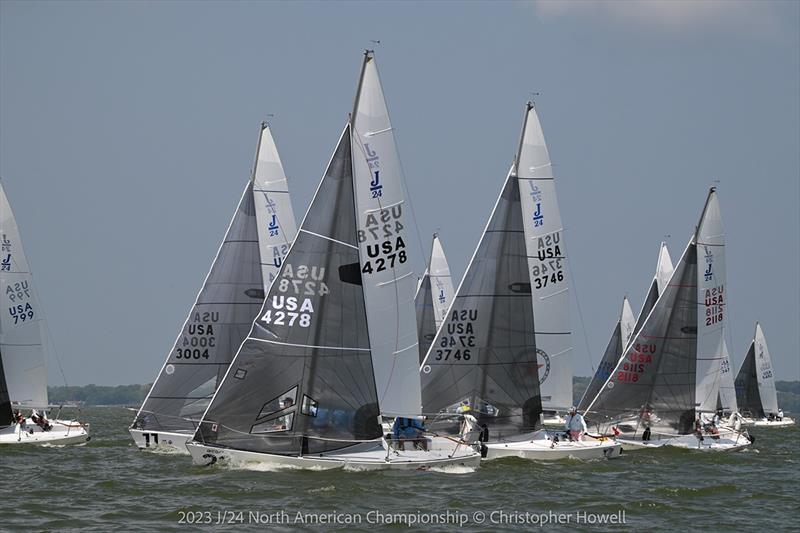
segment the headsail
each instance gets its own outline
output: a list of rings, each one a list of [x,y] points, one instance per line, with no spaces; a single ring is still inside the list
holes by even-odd
[[[261,306],[269,280],[264,276],[273,276],[294,237],[295,225],[285,178],[270,131],[266,125],[262,125],[253,177],[246,186],[224,238],[202,287],[178,337],[133,424],[133,428],[167,431],[193,431],[232,359],[248,332]]]
[[[48,407],[47,374],[41,327],[44,320],[28,263],[23,249],[18,227],[3,187],[0,182],[0,286],[3,312],[0,316],[0,351],[7,394],[13,407]]]
[[[265,121],[262,125],[253,176],[253,191],[256,213],[264,290],[266,292],[279,270],[282,262],[297,232],[295,218],[291,204],[286,176],[269,126]]]
[[[529,241],[529,264],[533,295],[533,306],[536,319],[536,348],[539,359],[539,375],[542,399],[544,409],[563,409],[572,405],[572,379],[570,326],[567,258],[551,163],[538,116],[532,103],[528,103],[515,173],[518,178],[526,237]]]
[[[257,452],[295,455],[328,451],[352,445],[354,441],[372,439],[380,436],[378,400],[374,382],[359,256],[352,173],[350,125],[344,131],[294,242],[249,334],[236,356],[204,416],[195,439],[202,442]]]
[[[429,264],[419,285],[415,299],[419,344],[420,364],[422,363],[433,339],[446,316],[454,295],[453,285],[448,264],[438,235],[434,233]]]
[[[636,430],[649,426],[656,432],[667,434],[685,434],[692,431],[697,409],[704,403],[696,401],[698,380],[710,377],[715,364],[717,388],[722,349],[722,323],[724,319],[724,243],[716,190],[711,188],[698,228],[681,257],[668,284],[606,383],[589,407],[593,422],[629,423]],[[699,268],[698,258],[702,252],[703,268]],[[715,403],[717,391],[712,383],[713,399]]]
[[[608,379],[627,346],[635,326],[635,319],[627,297],[624,297],[620,315],[604,354],[590,383],[583,395],[578,407],[579,411],[584,412]]]
[[[542,409],[537,364],[533,309],[531,301],[531,278],[528,267],[529,246],[526,237],[520,199],[520,181],[510,172],[490,218],[459,287],[447,316],[422,366],[423,400],[425,414],[456,413],[462,404],[470,406],[471,414],[490,427],[493,436],[502,438],[538,429]]]
[[[743,414],[751,416],[755,418],[764,418],[766,415],[759,390],[756,361],[755,352],[756,354],[755,342],[751,341],[748,351],[737,374],[735,381],[736,399],[738,407]]]
[[[358,242],[369,326],[370,344],[381,412],[388,416],[420,414],[421,409],[418,345],[414,297],[415,279],[409,255],[406,211],[408,207],[404,196],[402,170],[374,56],[366,52],[351,119],[352,129],[353,176],[358,220]]]

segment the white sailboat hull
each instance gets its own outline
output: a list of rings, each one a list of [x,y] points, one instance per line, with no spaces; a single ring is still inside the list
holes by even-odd
[[[795,424],[795,420],[789,417],[783,417],[783,419],[779,421],[775,420],[771,421],[767,419],[761,419],[752,421],[752,425],[756,427],[786,427],[791,426]]]
[[[644,441],[632,439],[618,439],[625,451],[660,448],[666,446],[703,451],[720,452],[739,451],[751,445],[749,438],[744,434],[731,431],[721,433],[717,436],[705,435],[702,440],[693,434],[666,438],[655,438],[649,441]]]
[[[567,441],[554,442],[545,432],[536,432],[529,439],[517,441],[501,442],[492,442],[486,443],[487,453],[485,460],[490,460],[508,457],[516,457],[524,459],[545,461],[565,459],[578,459],[582,460],[601,459],[609,459],[619,457],[622,450],[621,445],[612,440],[600,440],[588,438],[581,442]]]
[[[226,465],[236,468],[259,468],[327,470],[340,468],[359,470],[419,470],[457,468],[477,468],[481,460],[480,454],[469,446],[457,446],[451,441],[440,438],[433,438],[428,451],[416,450],[391,450],[388,454],[385,445],[380,442],[372,442],[357,444],[341,450],[310,456],[287,456],[231,449],[207,445],[194,441],[187,442],[186,447],[191,455],[194,464],[208,466],[215,464]]]
[[[189,454],[185,444],[190,441],[194,436],[194,432],[188,433],[144,430],[129,428],[129,432],[135,443],[138,448],[143,451],[149,451],[162,453]]]
[[[10,445],[21,444],[46,445],[69,445],[87,443],[90,439],[88,432],[88,424],[83,424],[77,421],[65,420],[49,420],[52,429],[45,431],[28,418],[24,427],[18,424],[0,429],[0,444],[6,444]]]

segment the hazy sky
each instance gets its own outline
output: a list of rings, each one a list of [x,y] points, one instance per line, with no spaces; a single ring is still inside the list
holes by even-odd
[[[588,376],[593,361],[602,355],[626,292],[637,311],[654,271],[659,242],[665,234],[676,262],[698,219],[709,186],[717,179],[726,228],[731,353],[738,368],[758,320],[763,324],[779,379],[800,379],[800,2],[515,2],[511,3],[159,2],[22,2],[0,1],[0,173],[16,216],[69,384],[119,384],[149,382],[154,379],[191,306],[250,173],[260,121],[273,112],[273,129],[287,173],[298,219],[304,212],[351,108],[363,49],[378,39],[377,58],[422,240],[416,260],[421,268],[432,230],[439,230],[456,282],[464,272],[517,147],[524,103],[534,91],[554,166],[569,258],[586,329],[573,311],[575,373]],[[50,364],[51,384],[61,384],[56,364]]]

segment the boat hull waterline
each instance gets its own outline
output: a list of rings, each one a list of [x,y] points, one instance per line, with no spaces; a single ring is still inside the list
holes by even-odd
[[[528,439],[515,441],[486,443],[487,452],[485,460],[491,460],[509,457],[516,457],[529,460],[548,461],[567,459],[588,460],[607,459],[618,458],[623,450],[620,444],[610,439],[599,440],[595,439],[586,439],[582,441],[555,441],[547,435],[541,435],[537,434]]]
[[[239,450],[213,446],[191,441],[186,445],[194,464],[203,466],[224,465],[243,468],[263,466],[263,468],[325,470],[340,468],[358,470],[416,470],[445,469],[454,467],[477,468],[481,460],[480,453],[469,447],[463,447],[456,451],[433,450],[429,451],[413,450],[404,451],[392,450],[388,456],[383,443],[362,443],[340,450],[323,454],[302,456],[287,456]]]

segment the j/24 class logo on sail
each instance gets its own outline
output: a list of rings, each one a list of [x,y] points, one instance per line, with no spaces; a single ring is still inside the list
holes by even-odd
[[[536,184],[529,180],[530,193],[529,194],[535,207],[532,217],[534,224],[534,228],[543,226],[544,216],[542,212],[541,201],[541,190]]]
[[[366,155],[366,160],[370,169],[372,178],[370,182],[370,187],[371,197],[374,199],[382,197],[382,192],[383,186],[380,182],[380,163],[379,156],[375,151],[371,149],[368,143],[364,143],[364,147]]]
[[[712,270],[713,260],[713,254],[710,250],[708,246],[704,246],[705,252],[705,259],[707,267],[704,273],[704,277],[705,281],[711,281],[714,275]]]
[[[277,215],[273,214],[270,221],[268,225],[269,236],[278,236],[279,232],[279,227],[277,219]]]

